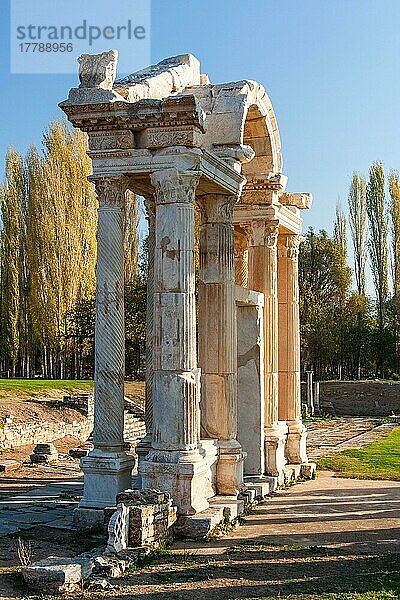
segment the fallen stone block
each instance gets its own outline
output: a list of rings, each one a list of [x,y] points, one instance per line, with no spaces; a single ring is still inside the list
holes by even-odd
[[[109,556],[105,554],[94,558],[93,574],[101,576],[106,577],[116,578],[122,576],[125,571],[126,567],[126,562],[122,559],[113,555]]]
[[[94,553],[87,553],[71,558],[50,557],[44,560],[32,564],[26,567],[22,571],[23,577],[28,587],[36,591],[57,593],[72,592],[80,588],[81,582],[88,578],[92,572],[94,564]]]
[[[69,450],[69,456],[71,456],[73,458],[81,458],[87,456],[89,452],[89,450],[84,448],[74,448]]]
[[[8,460],[0,461],[0,472],[6,472],[13,471],[18,469],[22,466],[21,462],[15,460],[7,459]]]

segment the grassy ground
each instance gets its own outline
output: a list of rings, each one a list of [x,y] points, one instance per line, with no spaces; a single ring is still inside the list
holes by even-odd
[[[24,400],[25,399],[37,397],[58,397],[69,393],[90,392],[93,388],[93,382],[86,380],[54,380],[32,379],[0,379],[0,400],[12,398]]]
[[[5,400],[25,400],[38,397],[59,398],[66,394],[87,393],[93,391],[93,381],[89,380],[54,380],[32,379],[0,379],[0,401]],[[144,397],[144,382],[138,381],[127,381],[125,384],[125,393],[133,399],[139,400]]]
[[[362,479],[379,479],[400,481],[400,427],[397,427],[387,436],[377,440],[359,449],[346,450],[340,453],[327,457],[323,457],[318,460],[318,469],[334,470],[338,476]]]

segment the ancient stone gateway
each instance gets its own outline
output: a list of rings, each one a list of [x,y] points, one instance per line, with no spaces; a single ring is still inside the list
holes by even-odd
[[[286,193],[278,128],[272,106],[263,86],[251,80],[212,85],[193,55],[176,56],[124,79],[116,80],[117,52],[80,56],[80,87],[71,89],[67,100],[60,104],[74,126],[88,132],[95,187],[99,198],[98,253],[96,302],[94,450],[81,461],[84,474],[84,495],[78,510],[83,519],[94,522],[104,507],[115,506],[117,493],[131,486],[132,457],[123,452],[124,325],[123,292],[123,217],[125,192],[129,189],[145,198],[149,228],[149,263],[147,341],[146,417],[147,434],[138,446],[140,486],[170,492],[181,515],[193,515],[206,510],[221,497],[235,498],[245,489],[246,477],[262,481],[267,475],[281,480],[307,462],[305,429],[301,420],[299,346],[298,277],[297,262],[301,228],[300,210],[311,207],[311,194]],[[195,265],[196,205],[199,209],[199,239],[200,257],[198,303],[196,312]]]

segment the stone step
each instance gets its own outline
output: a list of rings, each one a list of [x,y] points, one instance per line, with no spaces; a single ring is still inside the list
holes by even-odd
[[[211,508],[222,508],[223,512],[223,518],[228,518],[226,519],[232,520],[236,519],[238,516],[244,512],[244,500],[238,499],[234,497],[230,496],[222,496],[218,495],[208,500]]]
[[[244,483],[247,490],[254,490],[255,494],[255,498],[259,500],[270,495],[274,491],[277,489],[278,483],[278,478],[270,476],[246,476],[244,479]]]

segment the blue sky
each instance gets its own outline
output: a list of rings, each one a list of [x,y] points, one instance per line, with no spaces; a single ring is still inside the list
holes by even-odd
[[[208,73],[213,83],[248,78],[263,82],[270,96],[277,116],[282,140],[284,172],[289,177],[288,189],[292,191],[311,191],[314,196],[314,208],[304,215],[305,225],[331,230],[337,198],[345,205],[352,170],[366,171],[372,161],[381,159],[387,169],[400,167],[399,69],[400,59],[400,0],[152,0],[152,62],[157,62],[165,57],[188,52],[195,54],[202,62],[202,71]],[[11,75],[9,67],[9,1],[1,0],[0,40],[1,113],[0,152],[2,157],[10,144],[23,153],[32,142],[38,144],[49,121],[62,115],[57,105],[77,81],[76,75]],[[110,3],[110,10],[117,11],[119,2],[115,0]],[[68,0],[54,0],[65,8]]]

